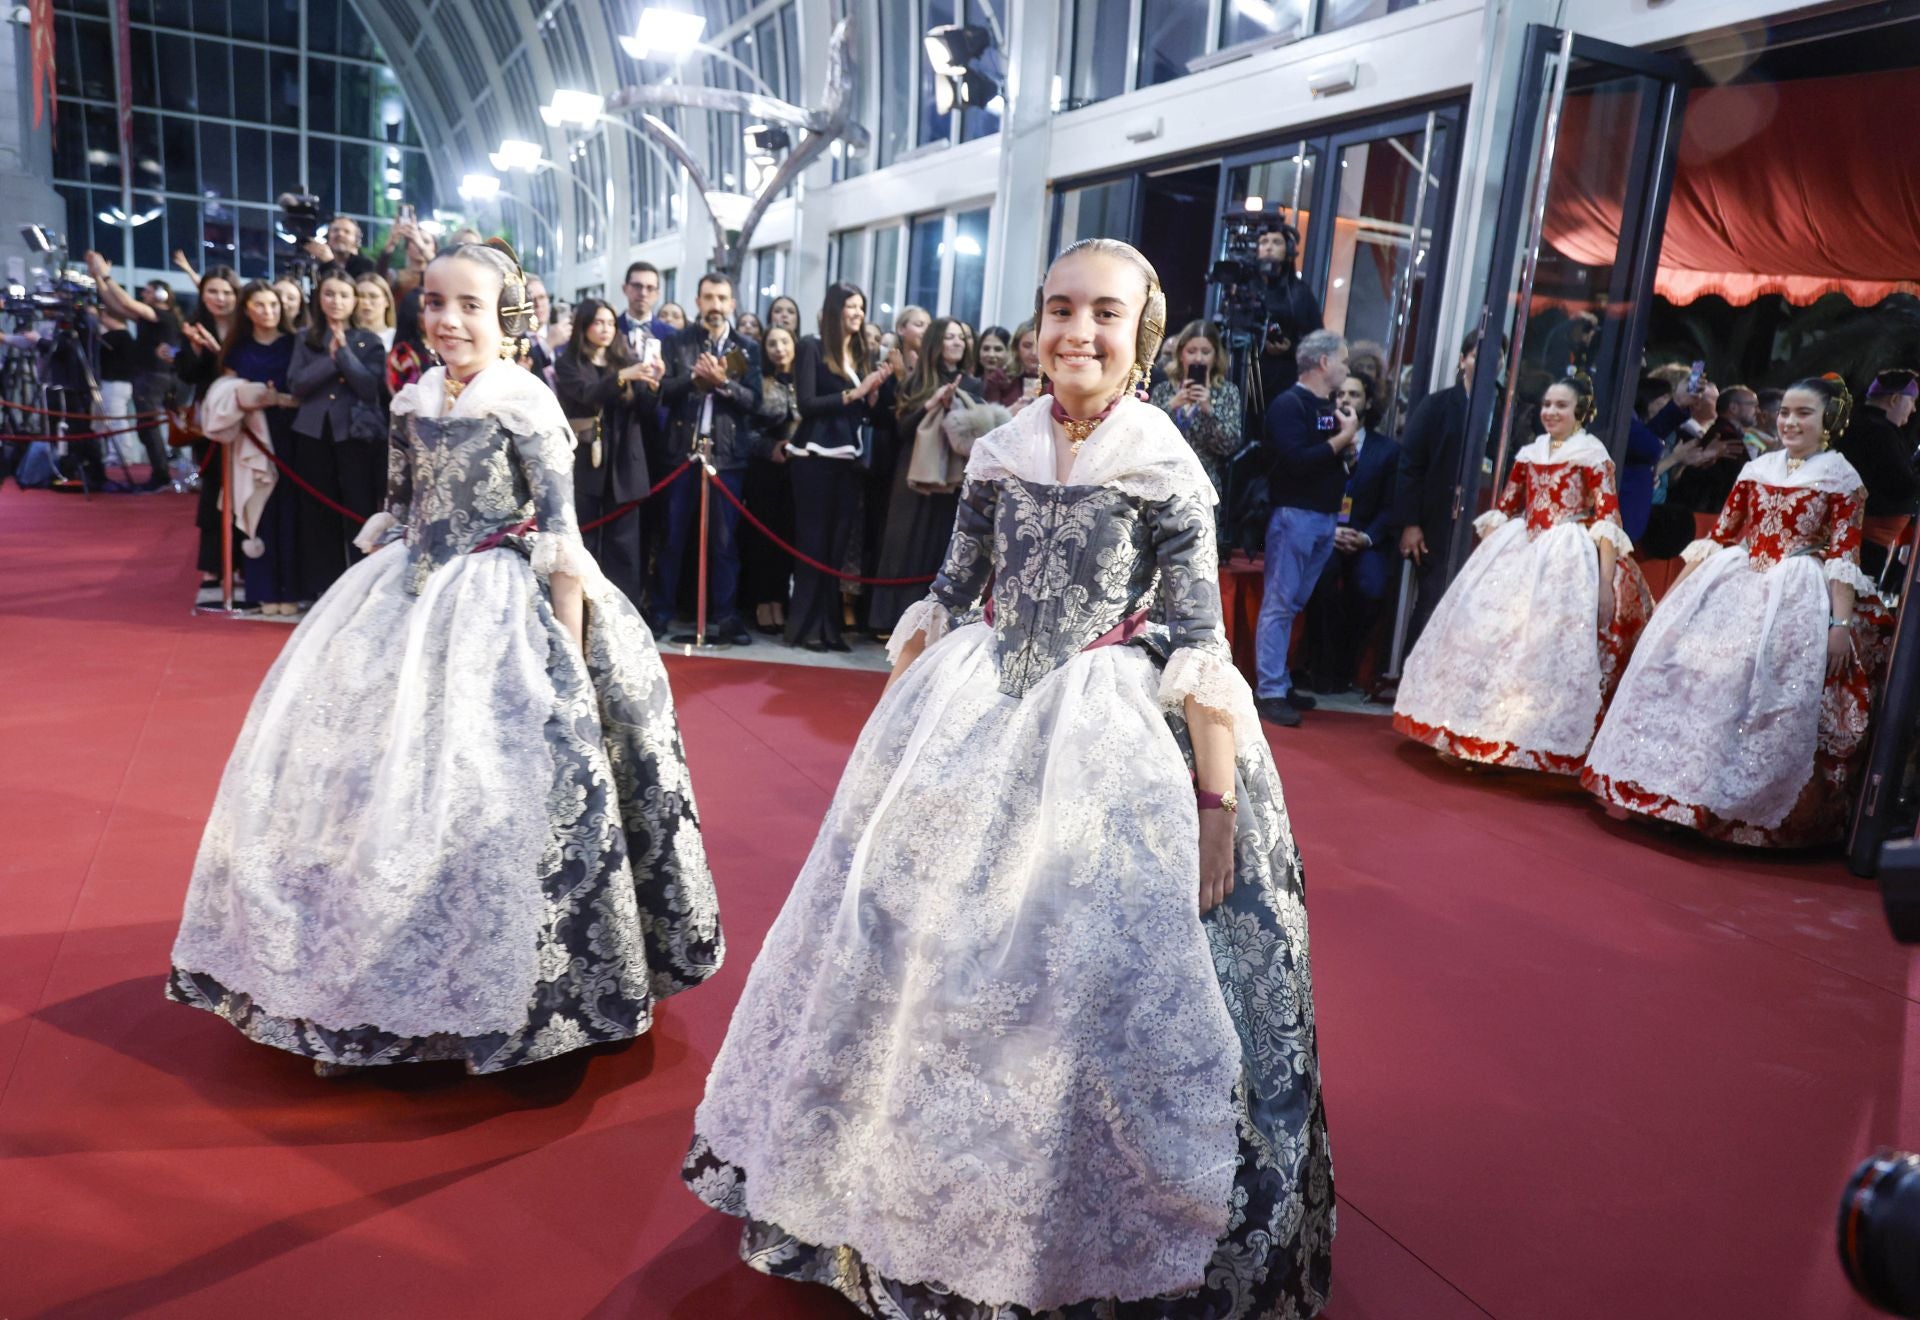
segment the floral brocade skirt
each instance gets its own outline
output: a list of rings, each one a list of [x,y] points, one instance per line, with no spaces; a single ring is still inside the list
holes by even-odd
[[[710,1078],[682,1175],[706,1205],[745,1220],[741,1254],[756,1270],[832,1287],[870,1316],[934,1320],[1028,1317],[1238,1317],[1318,1314],[1329,1292],[1335,1203],[1315,1039],[1304,892],[1277,776],[1265,744],[1243,749],[1237,769],[1236,890],[1212,912],[1197,913],[1198,829],[1185,721],[1158,703],[1160,660],[1141,644],[1101,647],[1072,657],[1017,698],[1000,692],[986,624],[960,627],[928,648],[881,700],[859,741],[811,854],[760,954]]]
[[[554,617],[547,585],[516,541],[447,562],[418,581],[403,544],[388,545],[347,571],[295,631],[258,692],[224,775],[195,865],[167,988],[168,998],[218,1014],[251,1039],[325,1062],[362,1066],[454,1058],[480,1074],[647,1032],[655,1000],[700,983],[719,968],[724,942],[666,676],[646,625],[623,595],[599,582],[590,585],[584,655]]]

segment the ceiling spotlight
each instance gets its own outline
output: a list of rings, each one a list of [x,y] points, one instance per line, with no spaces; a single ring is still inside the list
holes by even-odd
[[[533,172],[546,163],[543,150],[538,144],[521,140],[509,139],[502,141],[497,151],[490,154],[490,160],[496,170],[507,171],[515,170]]]
[[[470,173],[465,175],[458,189],[459,195],[469,200],[486,200],[497,196],[501,189],[501,181],[497,176],[483,173]]]
[[[597,122],[604,110],[605,98],[592,92],[562,89],[555,92],[550,103],[540,108],[541,118],[551,127],[572,124],[582,127],[590,127]]]
[[[791,133],[784,127],[777,125],[754,124],[747,127],[744,132],[746,143],[754,152],[768,155],[790,149],[792,145]]]
[[[999,84],[985,75],[965,69],[958,75],[942,77],[936,80],[934,88],[937,113],[945,115],[958,108],[984,109],[1001,94]]]
[[[945,25],[930,29],[923,40],[929,64],[937,75],[955,79],[968,71],[969,64],[992,47],[991,34],[985,27],[971,25]]]
[[[705,16],[655,7],[649,7],[641,13],[635,34],[621,37],[621,45],[630,56],[636,59],[646,59],[656,54],[670,58],[687,53],[699,40],[704,30]]]

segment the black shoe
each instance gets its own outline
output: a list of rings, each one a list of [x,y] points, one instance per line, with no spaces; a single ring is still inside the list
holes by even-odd
[[[1296,687],[1292,690],[1282,699],[1296,711],[1309,711],[1317,708],[1317,702],[1315,698],[1306,694]]]
[[[737,619],[717,626],[714,637],[716,641],[722,644],[737,646],[744,646],[752,644],[752,637],[745,624]]]
[[[798,643],[801,649],[814,653],[825,653],[829,649],[827,643],[817,640],[809,640]]]
[[[852,647],[843,639],[833,639],[825,642],[825,649],[831,652],[840,653],[850,653]]]
[[[1302,720],[1299,711],[1284,698],[1257,698],[1255,702],[1256,709],[1262,721],[1283,727],[1300,727]]]

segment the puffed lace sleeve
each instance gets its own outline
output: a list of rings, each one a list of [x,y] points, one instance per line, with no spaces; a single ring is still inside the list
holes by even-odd
[[[992,569],[992,533],[998,494],[997,482],[972,478],[965,483],[960,496],[954,529],[942,566],[931,587],[929,595],[903,612],[888,642],[888,658],[896,662],[912,638],[923,633],[926,646],[930,646],[946,634],[956,617],[970,611],[980,598]]]
[[[1733,486],[1714,526],[1706,537],[1697,539],[1686,546],[1681,553],[1682,562],[1690,566],[1701,562],[1722,548],[1734,545],[1740,541],[1751,515],[1753,487],[1749,480],[1741,479]]]
[[[371,553],[376,547],[403,536],[412,498],[412,469],[408,419],[413,412],[411,394],[416,387],[410,384],[396,396],[391,410],[392,423],[389,429],[386,497],[382,507],[368,518],[352,543],[364,553]]]
[[[1856,489],[1850,494],[1836,497],[1832,503],[1828,545],[1825,555],[1824,571],[1827,580],[1852,587],[1859,596],[1874,593],[1875,585],[1859,567],[1864,525],[1864,490]]]
[[[543,576],[559,573],[596,583],[601,576],[598,567],[582,541],[573,499],[572,471],[573,445],[570,434],[550,425],[514,425],[502,419],[507,427],[513,453],[526,478],[534,502],[537,530],[530,536],[532,569]]]
[[[1524,512],[1526,506],[1529,463],[1515,462],[1512,467],[1509,477],[1493,508],[1475,518],[1472,525],[1477,537],[1484,538],[1497,528]]]
[[[1610,460],[1598,464],[1593,489],[1593,519],[1589,528],[1589,535],[1596,544],[1611,543],[1620,556],[1631,555],[1634,547],[1620,519],[1616,471]]]
[[[1199,492],[1185,491],[1145,505],[1159,576],[1159,592],[1172,650],[1161,679],[1159,698],[1164,709],[1179,710],[1190,697],[1197,705],[1216,713],[1232,727],[1237,746],[1254,745],[1263,738],[1249,686],[1232,662],[1223,627],[1214,520],[1210,504]]]

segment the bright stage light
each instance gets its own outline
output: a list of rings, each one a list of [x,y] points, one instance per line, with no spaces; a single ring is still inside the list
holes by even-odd
[[[502,141],[497,151],[490,154],[489,158],[496,170],[534,172],[546,163],[543,150],[538,144],[521,140],[507,139]]]
[[[670,58],[687,53],[701,38],[706,21],[704,16],[650,6],[641,13],[635,33],[620,39],[622,47],[635,59],[645,59],[657,54]]]
[[[497,176],[481,173],[468,173],[463,179],[458,190],[461,196],[469,200],[487,200],[497,196],[501,189],[501,181]]]
[[[589,127],[596,123],[604,111],[605,98],[593,92],[561,89],[555,92],[550,103],[540,109],[541,118],[551,127],[572,124],[582,127]]]

